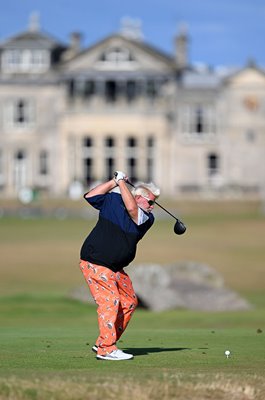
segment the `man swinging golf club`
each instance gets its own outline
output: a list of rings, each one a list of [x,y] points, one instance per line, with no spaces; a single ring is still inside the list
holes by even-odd
[[[137,298],[129,276],[124,272],[124,268],[135,259],[137,244],[151,227],[154,221],[152,211],[155,201],[160,194],[160,190],[153,183],[145,184],[139,184],[130,191],[126,184],[128,177],[122,171],[116,171],[113,179],[97,186],[84,195],[89,204],[99,210],[99,218],[96,225],[83,243],[81,250],[80,268],[89,287],[91,293],[97,305],[99,335],[92,350],[97,352],[97,360],[128,360],[133,358],[132,354],[125,353],[117,348],[116,343],[125,330],[137,305]],[[111,191],[118,186],[120,191]]]

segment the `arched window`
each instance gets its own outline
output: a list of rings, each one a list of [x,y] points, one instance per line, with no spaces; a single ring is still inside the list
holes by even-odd
[[[26,187],[27,179],[27,160],[26,151],[22,149],[18,149],[14,155],[13,171],[14,185],[17,190],[22,189],[20,188]]]

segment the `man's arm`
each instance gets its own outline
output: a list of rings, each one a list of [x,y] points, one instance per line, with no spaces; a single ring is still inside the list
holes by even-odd
[[[86,193],[84,197],[87,198],[93,197],[94,196],[108,193],[110,191],[116,187],[117,185],[113,178],[111,180],[100,184],[93,188],[88,192]]]
[[[120,179],[117,183],[120,189],[121,194],[125,207],[133,221],[137,224],[138,224],[138,206],[134,197],[131,192],[128,188],[126,184],[126,180]]]

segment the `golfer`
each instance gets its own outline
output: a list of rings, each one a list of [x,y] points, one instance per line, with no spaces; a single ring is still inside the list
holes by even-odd
[[[91,293],[97,305],[99,335],[92,350],[97,352],[97,359],[104,360],[128,360],[133,358],[133,354],[128,354],[118,349],[116,343],[125,330],[137,305],[137,298],[129,276],[124,272],[124,268],[135,258],[137,244],[154,223],[154,217],[152,213],[154,202],[161,192],[153,183],[145,184],[140,184],[130,191],[126,183],[128,179],[125,173],[117,171],[112,179],[97,186],[84,195],[89,204],[99,210],[99,218],[96,225],[83,243],[81,250],[80,268],[89,287]]]

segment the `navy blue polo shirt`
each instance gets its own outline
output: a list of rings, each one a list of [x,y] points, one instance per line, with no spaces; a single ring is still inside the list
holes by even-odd
[[[121,194],[113,192],[102,195],[97,195],[89,198],[85,198],[90,205],[99,210],[99,217],[96,225],[85,240],[82,246],[80,255],[82,260],[88,261],[92,263],[104,266],[116,272],[127,266],[135,257],[137,244],[154,223],[154,217],[152,213],[145,213],[145,222],[139,225],[132,220],[124,205]]]

